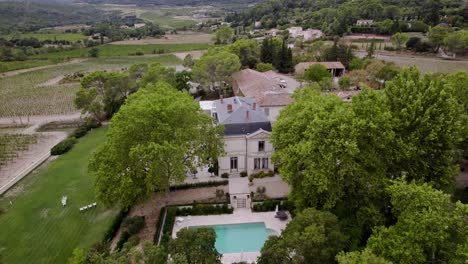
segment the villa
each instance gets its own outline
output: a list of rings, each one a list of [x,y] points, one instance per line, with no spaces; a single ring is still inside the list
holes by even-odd
[[[237,72],[232,75],[232,83],[234,94],[238,96],[244,96],[254,98],[265,114],[271,123],[275,122],[280,112],[284,107],[292,102],[291,96],[295,89],[299,87],[300,83],[293,78],[289,76],[270,71],[262,73],[251,69],[246,69],[241,71]]]
[[[311,29],[303,30],[303,28],[301,27],[291,27],[287,29],[291,38],[302,38],[305,40],[312,40],[320,38],[324,35],[322,31],[317,29]]]
[[[235,96],[236,97],[223,98],[213,101],[201,101],[200,106],[204,111],[215,119],[216,123],[224,126],[224,131],[225,155],[218,158],[219,174],[227,173],[231,176],[239,176],[241,172],[245,172],[249,175],[256,172],[274,170],[274,166],[270,159],[274,151],[269,139],[271,132],[271,123],[254,98]]]

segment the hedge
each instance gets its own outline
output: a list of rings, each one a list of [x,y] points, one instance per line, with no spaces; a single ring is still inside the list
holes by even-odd
[[[220,186],[224,185],[228,185],[228,180],[223,180],[221,181],[213,181],[194,183],[186,183],[186,184],[170,186],[170,191],[174,191],[181,190],[197,188],[212,187]]]
[[[172,206],[167,208],[166,213],[166,217],[163,228],[163,232],[160,246],[161,245],[167,248],[167,245],[170,240],[172,236],[172,231],[175,221],[177,209],[178,208]]]
[[[121,235],[121,236],[119,240],[116,245],[115,249],[116,251],[120,251],[125,243],[126,243],[131,236],[127,231],[124,231]]]
[[[135,216],[133,217],[127,218],[123,220],[122,226],[125,230],[127,232],[131,235],[133,235],[139,232],[145,225],[145,216]]]
[[[120,226],[123,220],[127,215],[128,214],[128,210],[124,210],[122,209],[114,219],[112,223],[109,227],[104,236],[103,241],[105,243],[106,243],[112,240]]]
[[[68,138],[60,142],[51,149],[51,155],[60,155],[65,153],[72,149],[73,145],[78,141],[74,138]]]
[[[176,215],[179,216],[186,216],[191,215],[195,216],[200,215],[210,215],[227,214],[231,214],[233,213],[233,209],[228,206],[228,204],[217,205],[201,204],[196,204],[191,207],[177,208]]]
[[[156,231],[154,235],[153,242],[156,246],[157,244],[159,239],[159,235],[161,231],[163,219],[164,215],[167,210],[167,207],[162,207],[160,211],[158,221],[156,223]]]
[[[266,200],[260,203],[253,204],[252,209],[252,211],[257,212],[263,212],[274,211],[278,205],[279,210],[286,210],[292,212],[294,209],[294,205],[290,202],[286,200]]]

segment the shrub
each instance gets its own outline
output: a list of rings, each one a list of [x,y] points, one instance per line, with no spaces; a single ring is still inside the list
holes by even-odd
[[[340,78],[338,82],[341,89],[344,90],[348,90],[351,84],[351,80],[349,76],[344,76]]]
[[[92,129],[98,128],[102,125],[100,121],[93,118],[88,118],[82,126],[84,126],[86,129],[88,131]]]
[[[210,215],[227,214],[231,214],[233,211],[232,207],[231,209],[228,204],[217,205],[203,204],[196,204],[191,207],[187,207],[177,208],[176,214],[177,216],[200,215]]]
[[[397,49],[391,46],[386,46],[385,45],[384,50],[389,51],[394,51]]]
[[[271,70],[275,70],[274,66],[272,64],[268,63],[258,63],[256,66],[256,70],[260,72],[266,72]]]
[[[115,249],[116,251],[120,251],[125,243],[127,242],[131,235],[128,232],[124,231],[121,235],[121,236],[119,240],[116,245]]]
[[[120,210],[120,211],[116,217],[114,219],[112,223],[109,227],[104,236],[103,241],[104,243],[107,242],[111,241],[115,235],[123,220],[126,216],[128,214],[128,210]]]
[[[86,128],[81,126],[82,127],[79,127],[73,132],[71,136],[77,139],[82,137],[86,135],[88,131]]]
[[[406,48],[411,50],[412,49],[416,49],[417,46],[421,44],[421,38],[417,37],[410,37],[408,41],[407,41],[405,45],[406,45]]]
[[[75,138],[68,138],[55,145],[51,150],[51,155],[60,155],[65,153],[72,149],[73,145],[77,142]]]
[[[194,183],[186,183],[186,184],[170,186],[170,191],[182,190],[195,188],[214,187],[225,185],[228,185],[228,180],[223,180],[221,181],[213,181]]]
[[[145,225],[145,217],[143,216],[135,216],[133,217],[127,218],[123,221],[122,225],[125,229],[125,231],[129,233],[131,235],[133,235],[139,232]]]
[[[225,173],[227,172],[223,173],[222,173],[221,177],[224,178],[229,178],[229,173]]]
[[[241,173],[240,171],[240,177],[247,177],[247,172],[246,171],[242,171]]]

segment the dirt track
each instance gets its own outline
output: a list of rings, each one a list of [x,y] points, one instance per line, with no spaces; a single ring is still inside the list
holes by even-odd
[[[62,66],[71,64],[75,64],[80,63],[85,61],[87,59],[74,59],[67,62],[42,66],[30,68],[17,70],[5,72],[6,73],[0,73],[0,77],[7,77],[16,75],[32,71],[45,69],[54,67],[58,66]]]

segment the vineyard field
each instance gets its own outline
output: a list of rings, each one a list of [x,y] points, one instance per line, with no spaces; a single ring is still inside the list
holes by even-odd
[[[36,143],[38,139],[38,135],[36,134],[28,135],[30,134],[12,134],[7,133],[3,134],[0,134],[0,168],[4,167],[9,162],[15,158],[16,158],[19,152],[24,151],[29,149],[29,146]]]
[[[167,66],[180,64],[182,62],[176,56],[172,55],[148,56],[138,56],[107,58],[90,59],[78,64],[73,64],[53,67],[45,69],[28,72],[21,74],[8,77],[0,78],[0,113],[0,118],[5,117],[41,115],[52,115],[76,112],[73,102],[76,92],[79,88],[79,83],[70,83],[66,84],[50,83],[51,80],[76,72],[89,72],[99,70],[103,70],[114,71],[123,69],[135,63],[143,62],[152,63],[158,62]]]
[[[137,53],[147,55],[152,55],[160,53],[165,53],[180,52],[196,50],[201,50],[206,49],[212,46],[212,45],[205,43],[196,43],[194,44],[189,43],[185,44],[160,44],[138,45],[116,45],[108,44],[95,47],[99,50],[99,57],[106,57],[129,56],[134,55]],[[87,57],[90,55],[88,53],[91,48],[84,48],[82,49],[77,49],[68,51],[64,51],[52,53],[35,55],[29,58],[36,59],[58,59],[81,58]]]

